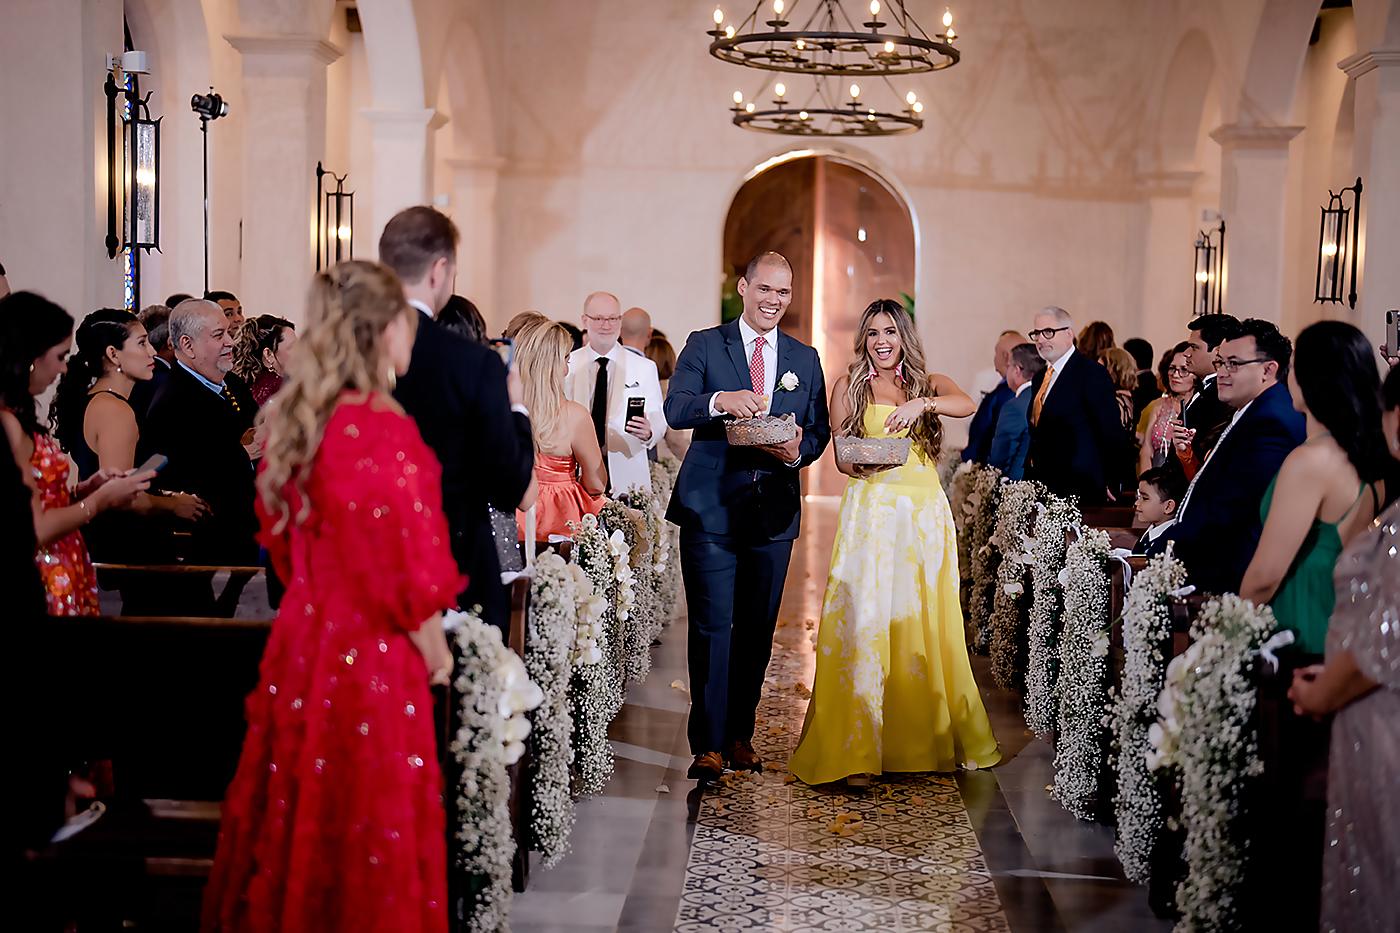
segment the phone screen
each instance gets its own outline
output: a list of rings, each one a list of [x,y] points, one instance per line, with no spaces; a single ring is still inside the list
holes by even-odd
[[[635,417],[645,417],[645,400],[640,397],[629,397],[627,401],[626,417],[629,421]]]

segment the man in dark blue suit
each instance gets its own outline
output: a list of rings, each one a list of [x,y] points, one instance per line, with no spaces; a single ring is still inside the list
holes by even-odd
[[[1030,441],[1029,410],[1033,396],[1031,390],[1032,383],[1045,370],[1045,363],[1034,344],[1022,343],[1012,348],[1005,381],[1014,395],[1001,409],[998,415],[986,463],[998,469],[1007,478],[1014,481],[1023,480]]]
[[[1233,336],[1218,345],[1214,359],[1218,397],[1234,410],[1234,416],[1190,484],[1178,513],[1176,555],[1185,563],[1191,581],[1200,591],[1216,593],[1237,592],[1258,544],[1262,528],[1260,512],[1261,498],[1289,453],[1305,439],[1305,418],[1295,410],[1286,384],[1292,345],[1271,322],[1250,318],[1240,323]]]
[[[745,307],[740,320],[692,334],[676,364],[663,409],[671,428],[695,430],[669,506],[668,519],[681,527],[681,562],[689,610],[688,656],[692,701],[688,733],[694,760],[688,776],[701,780],[716,780],[726,767],[761,771],[762,763],[750,744],[793,542],[799,533],[801,512],[800,469],[816,461],[831,438],[823,374],[816,350],[776,330],[792,296],[792,270],[785,257],[771,251],[754,257],[737,286]],[[797,436],[787,443],[768,447],[729,447],[723,417],[752,417],[767,410],[776,415],[795,415]]]
[[[1081,505],[1101,505],[1108,497],[1109,465],[1128,443],[1115,400],[1115,386],[1105,367],[1074,350],[1075,325],[1069,313],[1059,307],[1047,307],[1036,314],[1030,335],[1047,365],[1045,371],[1032,383],[1030,411],[1031,434],[1027,476],[1043,483],[1053,493],[1062,497],[1077,496]]]
[[[1016,331],[1007,329],[1000,335],[994,350],[994,369],[1003,378],[992,391],[983,396],[969,424],[967,444],[962,453],[962,461],[967,462],[988,463],[995,432],[1001,410],[1015,396],[1014,387],[1009,385],[1008,371],[1012,348],[1025,342],[1025,338]]]

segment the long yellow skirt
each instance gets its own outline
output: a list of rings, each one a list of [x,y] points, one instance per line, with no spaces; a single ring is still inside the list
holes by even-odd
[[[807,784],[820,784],[863,773],[944,771],[991,766],[1001,757],[969,664],[960,607],[955,527],[935,469],[912,454],[908,465],[865,479],[851,478],[843,496],[817,644],[816,678],[799,745],[789,764],[790,771]],[[884,406],[872,406],[868,420],[878,411],[877,429],[885,416]]]

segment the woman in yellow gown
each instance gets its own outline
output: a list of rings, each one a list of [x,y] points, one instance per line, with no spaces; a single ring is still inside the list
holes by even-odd
[[[935,468],[942,434],[939,416],[968,417],[976,406],[948,376],[928,373],[914,321],[898,302],[880,299],[866,308],[857,331],[854,363],[832,390],[831,419],[839,435],[914,438],[907,464],[885,469],[837,464],[850,477],[842,500],[818,638],[816,678],[800,741],[788,767],[804,783],[821,784],[846,778],[851,786],[864,786],[872,773],[948,771],[993,765],[1001,757],[968,661],[958,590],[959,580],[954,522]]]

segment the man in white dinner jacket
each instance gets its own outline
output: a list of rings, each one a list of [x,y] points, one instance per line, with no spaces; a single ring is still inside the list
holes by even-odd
[[[650,470],[647,452],[657,444],[667,428],[656,364],[642,356],[629,351],[619,343],[622,311],[618,297],[606,292],[593,292],[584,301],[583,325],[587,332],[587,344],[570,355],[564,394],[590,411],[609,474],[608,494],[615,496],[635,487],[651,491]],[[645,415],[628,420],[626,413],[629,398],[642,398]]]

